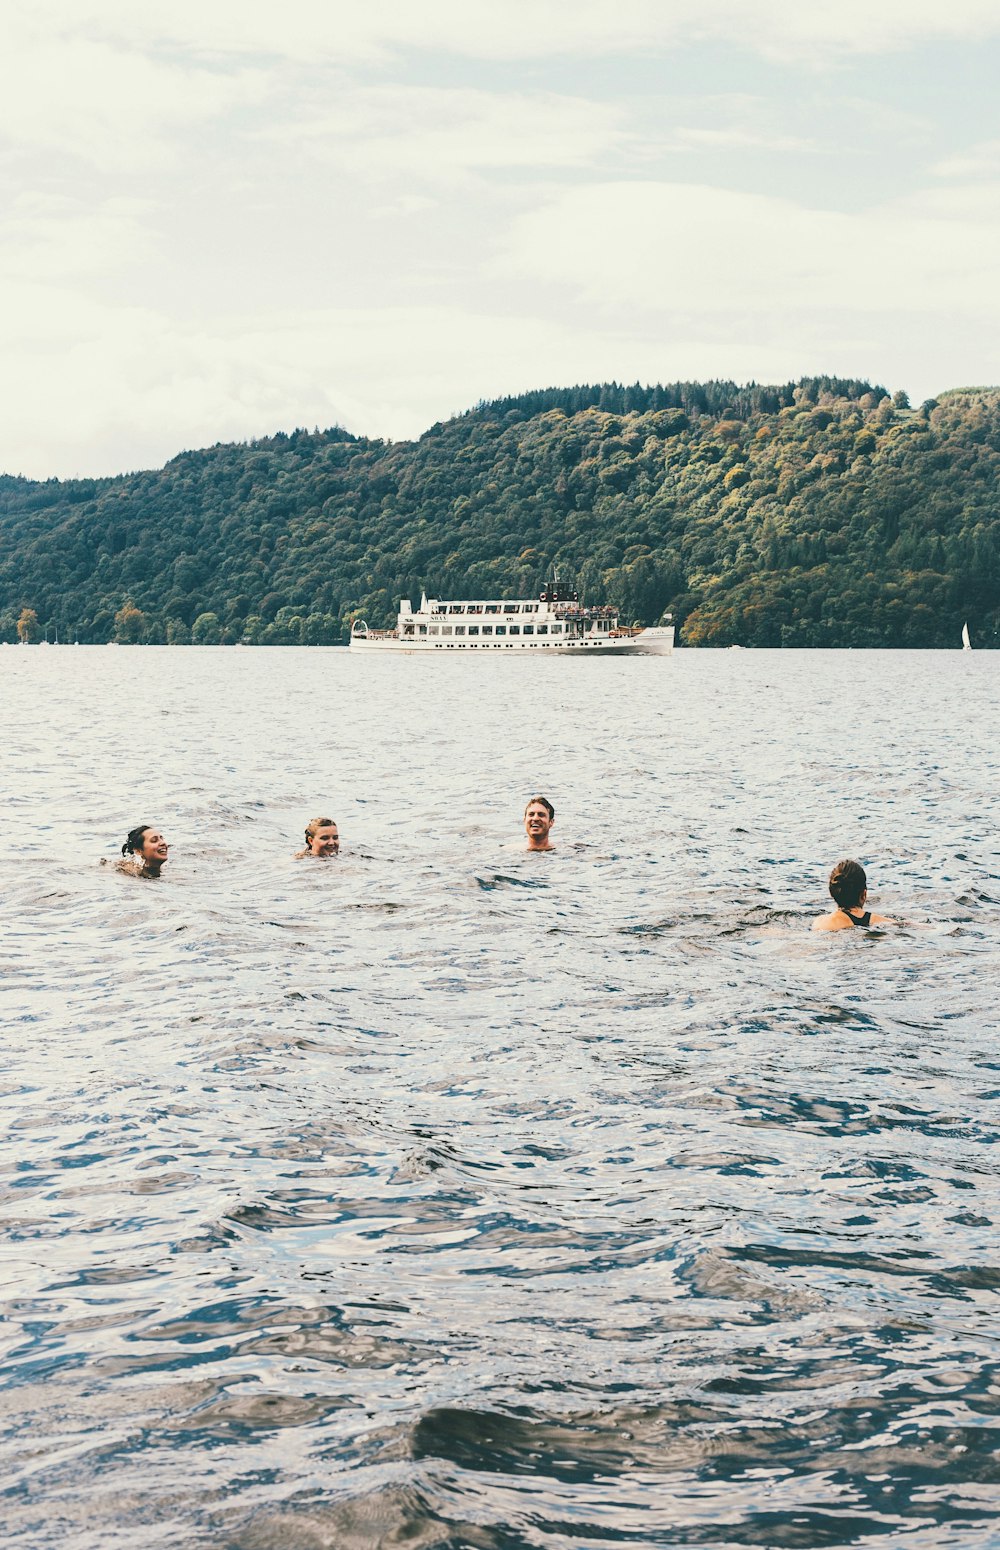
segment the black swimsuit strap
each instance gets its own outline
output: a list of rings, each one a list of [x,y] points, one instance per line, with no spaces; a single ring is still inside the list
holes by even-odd
[[[846,914],[852,925],[864,928],[869,927],[871,917],[870,912],[865,912],[860,918],[855,916],[850,910],[843,906],[840,906],[841,911]]]

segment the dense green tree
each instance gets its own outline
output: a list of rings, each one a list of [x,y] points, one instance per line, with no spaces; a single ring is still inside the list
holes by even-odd
[[[343,643],[356,616],[380,626],[393,620],[401,596],[532,593],[553,563],[592,601],[611,599],[626,618],[654,622],[669,608],[688,644],[809,645],[954,644],[967,614],[979,644],[996,643],[1000,619],[1000,391],[984,389],[945,393],[912,411],[905,396],[856,380],[816,377],[776,386],[732,383],[601,384],[545,389],[479,406],[408,443],[363,440],[336,429],[183,453],[161,469],[114,479],[41,483],[0,476],[0,639],[14,640],[26,596],[36,616],[66,639],[312,645]]]
[[[193,644],[200,645],[214,645],[220,643],[222,631],[218,615],[210,610],[200,614],[194,622],[191,631],[191,639]]]

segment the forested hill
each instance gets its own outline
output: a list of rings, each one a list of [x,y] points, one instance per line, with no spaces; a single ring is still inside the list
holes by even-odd
[[[99,480],[35,482],[0,476],[0,639],[42,638],[189,642],[337,643],[358,613],[375,626],[394,620],[400,596],[532,595],[553,561],[592,600],[613,600],[628,621],[655,622],[667,608],[675,612],[684,645],[955,646],[966,617],[976,645],[997,644],[1000,617],[1000,389],[952,391],[918,409],[863,382],[818,378],[772,388],[709,382],[647,388],[612,385],[546,390],[479,406],[409,442],[366,441],[335,429],[182,453],[161,470]]]

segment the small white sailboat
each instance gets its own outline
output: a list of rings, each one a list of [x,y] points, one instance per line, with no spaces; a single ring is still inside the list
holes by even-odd
[[[963,625],[962,636],[963,650],[968,651],[972,650],[967,621]]]

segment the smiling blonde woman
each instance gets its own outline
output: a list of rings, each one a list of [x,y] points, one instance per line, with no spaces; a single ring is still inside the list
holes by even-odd
[[[305,848],[295,854],[295,859],[310,857],[328,857],[339,853],[339,829],[332,819],[322,817],[311,819],[305,828]]]

